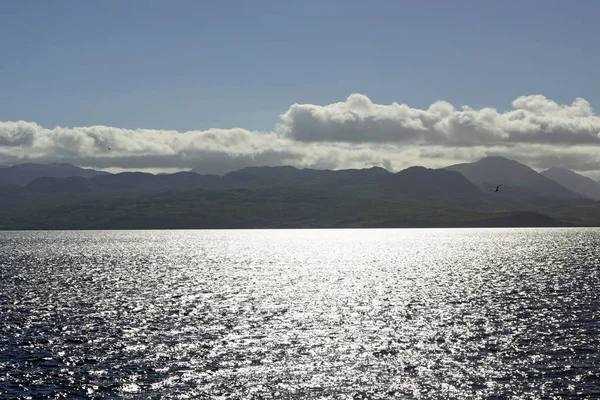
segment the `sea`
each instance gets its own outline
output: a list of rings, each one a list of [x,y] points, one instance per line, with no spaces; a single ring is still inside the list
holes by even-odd
[[[96,398],[101,399],[530,399],[600,399],[600,229],[588,228],[496,229],[187,230],[127,231],[38,231],[0,232],[0,399]]]

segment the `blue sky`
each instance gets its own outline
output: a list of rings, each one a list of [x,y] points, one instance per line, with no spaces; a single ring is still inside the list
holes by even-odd
[[[314,168],[362,168],[377,165],[396,171],[414,165],[436,168],[493,155],[509,157],[541,170],[554,166],[565,167],[600,180],[600,116],[593,110],[600,107],[599,1],[444,1],[254,1],[58,0],[3,1],[0,18],[0,164],[8,165],[23,162],[62,162],[114,171],[137,170],[166,172],[193,168],[199,172],[221,173],[251,165],[290,165]]]
[[[600,2],[594,1],[368,1],[120,1],[4,1],[0,10],[0,121],[31,120],[45,127],[104,125],[126,128],[172,129],[182,131],[196,129],[241,127],[252,130],[271,130],[292,103],[328,104],[344,100],[352,93],[364,93],[376,104],[405,103],[413,107],[426,108],[436,100],[446,100],[458,107],[464,104],[477,108],[488,106],[506,110],[517,96],[540,93],[559,103],[570,103],[577,97],[583,97],[596,107],[600,107],[600,53],[598,49]]]

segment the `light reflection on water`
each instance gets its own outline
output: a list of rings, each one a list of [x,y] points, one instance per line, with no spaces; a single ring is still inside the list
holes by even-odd
[[[383,229],[377,230],[144,231],[62,232],[0,232],[0,313],[0,398],[73,396],[139,398],[451,398],[600,398],[599,274],[600,266],[600,229]]]

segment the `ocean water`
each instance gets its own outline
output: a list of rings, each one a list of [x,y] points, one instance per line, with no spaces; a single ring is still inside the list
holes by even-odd
[[[436,399],[440,398],[477,399],[600,398],[600,229],[415,229],[315,230],[0,232],[0,398],[251,399]]]

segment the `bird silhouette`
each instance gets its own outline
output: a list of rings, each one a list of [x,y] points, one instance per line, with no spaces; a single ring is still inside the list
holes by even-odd
[[[500,184],[495,188],[495,192],[498,192],[500,187],[501,186],[504,184]]]

